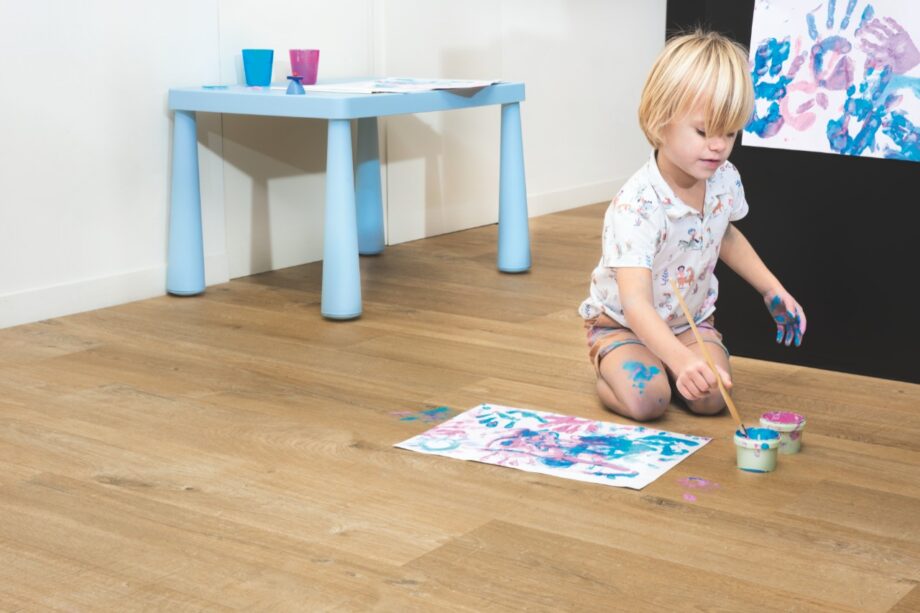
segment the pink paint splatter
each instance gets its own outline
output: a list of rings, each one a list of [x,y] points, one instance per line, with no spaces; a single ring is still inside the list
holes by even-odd
[[[695,490],[699,493],[703,491],[712,491],[720,488],[719,484],[701,477],[691,476],[677,480],[679,484],[688,489]],[[689,502],[697,502],[699,497],[695,494],[690,492],[683,492],[683,499]]]
[[[700,477],[691,476],[678,480],[678,483],[687,488],[692,489],[712,490],[720,487],[719,484]]]

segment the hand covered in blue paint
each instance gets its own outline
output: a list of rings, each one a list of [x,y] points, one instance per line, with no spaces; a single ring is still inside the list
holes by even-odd
[[[806,329],[807,322],[803,308],[790,294],[783,289],[768,291],[764,296],[764,301],[777,326],[776,343],[784,342],[785,346],[789,346],[794,342],[796,347],[800,346]]]
[[[675,385],[679,393],[687,400],[697,400],[704,397],[717,387],[717,380],[707,362],[691,352],[692,357],[675,369]],[[732,383],[729,374],[716,364],[717,369],[726,389],[731,389]]]

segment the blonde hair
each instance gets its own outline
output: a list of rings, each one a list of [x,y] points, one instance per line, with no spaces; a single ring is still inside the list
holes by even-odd
[[[747,54],[743,46],[717,33],[697,30],[670,39],[656,60],[644,86],[639,107],[639,123],[650,144],[656,149],[661,146],[661,131],[671,120],[680,119],[703,104],[706,117],[705,130],[707,135],[724,135],[739,131],[747,122],[753,113],[754,95]]]

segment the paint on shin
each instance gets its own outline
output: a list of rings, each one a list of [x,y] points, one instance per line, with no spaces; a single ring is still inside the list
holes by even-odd
[[[644,394],[646,384],[656,376],[661,373],[660,369],[653,365],[647,365],[637,361],[628,361],[623,364],[623,369],[629,371],[632,382],[632,386],[638,389],[640,395]]]

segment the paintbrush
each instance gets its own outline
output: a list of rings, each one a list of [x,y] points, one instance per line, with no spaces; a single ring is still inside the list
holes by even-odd
[[[736,422],[744,437],[748,437],[747,431],[742,422],[739,413],[726,389],[716,366],[704,343],[704,341],[698,330],[691,314],[674,279],[670,282],[673,290],[677,298],[705,359],[716,378],[719,390],[732,416]]]

